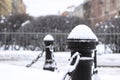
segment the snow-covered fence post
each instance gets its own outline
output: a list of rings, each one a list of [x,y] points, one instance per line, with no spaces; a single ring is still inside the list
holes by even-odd
[[[45,63],[43,69],[46,70],[54,71],[56,68],[56,64],[54,59],[53,50],[53,45],[54,39],[52,35],[49,34],[44,37],[45,49]]]
[[[72,80],[91,80],[92,78],[92,69],[94,58],[94,56],[92,56],[95,51],[98,40],[96,36],[88,26],[84,25],[79,25],[75,27],[68,36],[67,41],[68,47],[71,51],[71,56],[77,52],[81,53],[80,54],[80,60],[76,68],[71,74]],[[72,63],[73,65],[75,62],[75,57]]]

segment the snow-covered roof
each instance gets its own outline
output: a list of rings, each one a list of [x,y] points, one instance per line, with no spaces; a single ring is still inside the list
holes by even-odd
[[[98,41],[98,38],[96,36],[89,27],[83,24],[81,25],[79,25],[74,28],[70,33],[71,34],[69,34],[67,39],[86,39],[84,40],[89,39],[96,39],[94,40]]]
[[[43,40],[46,41],[54,41],[54,39],[52,35],[49,34],[45,36]]]

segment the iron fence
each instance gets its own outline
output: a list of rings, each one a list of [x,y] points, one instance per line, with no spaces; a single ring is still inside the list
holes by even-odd
[[[40,33],[36,32],[0,32],[0,50],[22,50],[20,49],[25,50],[32,50],[32,51],[36,50],[40,50],[44,48],[44,44],[43,39],[45,36],[45,35],[50,34],[54,37],[55,41],[54,42],[55,47],[55,51],[64,51],[68,50],[67,47],[67,42],[66,44],[68,33],[42,33],[38,32]],[[108,47],[115,53],[120,53],[120,33],[96,33],[97,36],[99,40],[99,42],[103,43],[103,44]],[[105,48],[106,51],[106,47]]]
[[[111,49],[113,53],[120,53],[120,33],[96,33],[96,34],[98,38],[100,43],[101,41],[102,45],[103,43],[105,47],[105,50],[107,50],[107,48]]]
[[[67,49],[66,42],[67,37],[68,33],[40,33],[36,32],[38,33],[31,32],[33,33],[29,32],[0,32],[0,50],[22,50],[20,49],[25,50],[32,50],[32,51],[36,50],[40,50],[44,48],[44,44],[43,39],[45,36],[45,35],[50,34],[53,36],[55,41],[54,40],[55,51],[65,51]]]

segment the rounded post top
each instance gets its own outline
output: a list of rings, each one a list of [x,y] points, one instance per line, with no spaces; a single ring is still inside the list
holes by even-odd
[[[96,36],[88,26],[81,24],[83,25],[79,25],[74,28],[70,33],[68,36],[67,40],[68,48],[72,50],[82,51],[82,49],[84,54],[84,51],[88,50],[92,50],[95,49],[98,41],[98,38]]]
[[[90,28],[90,27],[87,26],[83,24],[82,24],[80,25],[79,25],[74,28],[73,29],[70,33],[67,38],[69,40],[83,40],[81,41],[88,40],[93,40],[98,41],[98,39],[95,34],[94,34]]]
[[[54,39],[52,35],[49,34],[45,36],[43,40],[46,41],[54,41]]]

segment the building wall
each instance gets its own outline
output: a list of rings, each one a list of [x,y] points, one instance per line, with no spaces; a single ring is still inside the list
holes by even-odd
[[[83,18],[84,18],[84,14],[83,5],[78,5],[80,6],[76,7],[73,13],[73,16],[77,16]]]
[[[94,27],[95,25],[95,24],[100,22],[103,21],[108,20],[116,16],[120,15],[119,12],[120,14],[120,0],[92,0],[91,15],[90,13],[91,18],[90,16],[91,20],[91,22]]]
[[[22,0],[0,0],[0,15],[5,15],[6,16],[11,14],[24,13],[26,12],[25,5],[24,5]]]
[[[0,0],[0,15],[8,15],[10,12],[11,14],[12,2],[11,0]]]
[[[12,0],[12,8],[13,6],[12,11],[13,14],[20,13],[25,13],[26,10],[25,5],[24,5],[22,0]]]
[[[74,16],[76,16],[87,19],[91,21],[91,27],[93,27],[93,29],[96,24],[97,23],[110,19],[118,15],[120,15],[120,0],[84,0],[84,3],[76,8],[73,13]]]

